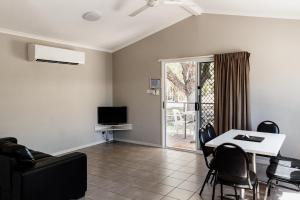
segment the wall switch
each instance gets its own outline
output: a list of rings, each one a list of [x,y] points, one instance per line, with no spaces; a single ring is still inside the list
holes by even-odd
[[[152,94],[153,93],[151,89],[149,89],[145,92],[148,94]]]
[[[151,89],[148,89],[146,93],[149,94],[155,95],[155,90]]]
[[[148,94],[151,94],[156,96],[160,95],[160,93],[159,89],[149,89],[145,92]]]

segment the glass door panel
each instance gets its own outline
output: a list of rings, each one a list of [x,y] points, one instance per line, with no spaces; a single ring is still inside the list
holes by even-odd
[[[188,150],[197,150],[196,138],[198,127],[198,114],[196,110],[198,110],[199,105],[197,101],[198,97],[197,91],[198,77],[197,75],[198,71],[197,62],[178,62],[174,63],[169,63],[165,64],[165,119],[165,141],[167,147],[183,149]]]

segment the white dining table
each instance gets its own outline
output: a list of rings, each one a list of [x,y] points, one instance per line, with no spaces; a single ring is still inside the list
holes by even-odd
[[[256,156],[257,154],[261,155],[270,156],[277,156],[286,137],[286,135],[284,134],[265,133],[261,132],[252,131],[238,130],[232,129],[217,137],[205,144],[205,146],[211,147],[215,148],[224,143],[232,143],[237,145],[241,147],[245,152],[250,153],[252,154],[252,158],[253,172],[257,173],[256,172]],[[238,135],[246,135],[251,136],[262,137],[265,139],[261,142],[258,142],[239,140],[233,138]],[[242,199],[244,195],[244,190],[242,190],[241,193]]]

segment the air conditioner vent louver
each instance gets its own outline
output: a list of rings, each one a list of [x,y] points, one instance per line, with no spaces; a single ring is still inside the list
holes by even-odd
[[[46,62],[51,63],[66,64],[73,65],[84,64],[85,62],[85,53],[83,52],[76,51],[65,49],[57,48],[46,46],[34,44],[29,44],[28,47],[28,57],[30,61]]]
[[[40,62],[55,63],[62,64],[75,65],[79,65],[79,63],[64,62],[60,61],[47,60],[43,59],[38,59],[35,61]]]

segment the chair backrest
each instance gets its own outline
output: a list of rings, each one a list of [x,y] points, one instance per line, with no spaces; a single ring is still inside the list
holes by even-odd
[[[206,143],[213,139],[208,133],[208,130],[203,128],[199,130],[199,136],[200,146],[204,156],[207,167],[209,168],[211,167],[208,161],[208,157],[214,154],[212,153],[214,152],[212,148],[209,148],[205,146]]]
[[[214,155],[215,161],[215,168],[217,172],[217,177],[220,181],[224,181],[233,182],[233,180],[238,180],[235,178],[239,178],[248,179],[249,186],[251,187],[250,177],[249,164],[248,156],[247,155],[243,149],[237,145],[230,143],[224,143],[216,148],[215,151]]]
[[[206,126],[207,131],[211,138],[213,138],[217,137],[217,135],[213,126],[212,126],[209,122]]]
[[[264,121],[262,122],[258,125],[257,130],[259,132],[275,133],[279,134],[280,132],[280,130],[278,126],[275,122],[271,121]]]
[[[181,113],[178,109],[174,109],[172,110],[173,114],[175,123],[182,122],[184,121],[184,119]]]

